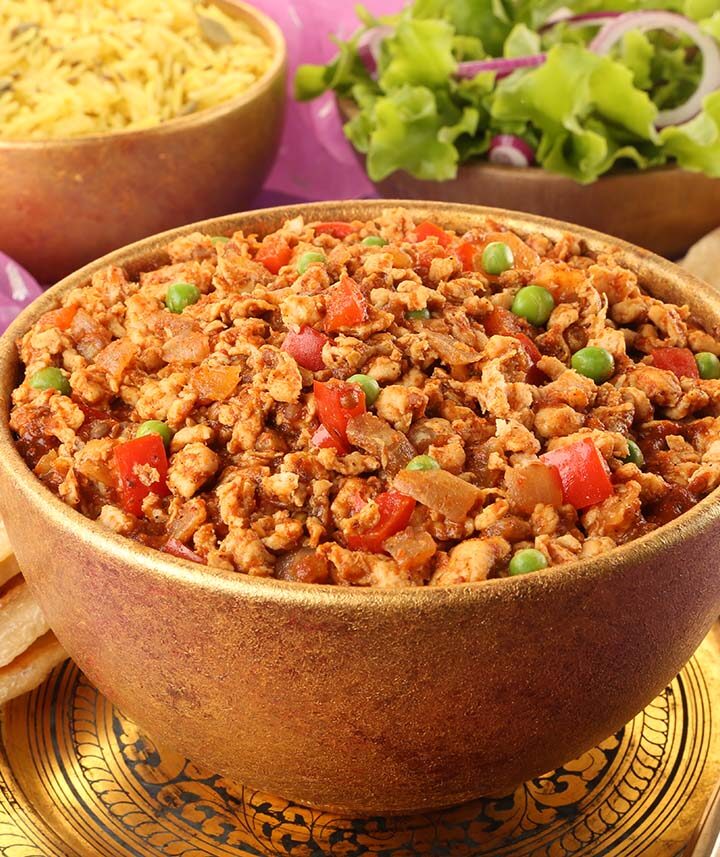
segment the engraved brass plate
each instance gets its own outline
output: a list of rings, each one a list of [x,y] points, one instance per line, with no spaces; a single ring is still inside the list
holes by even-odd
[[[451,810],[409,817],[349,819],[296,805],[226,780],[152,744],[96,691],[71,663],[60,668],[34,693],[10,704],[2,711],[0,758],[0,855],[7,857],[218,857],[222,855],[287,855],[294,857],[414,857],[418,855],[458,857],[622,857],[680,857],[720,772],[720,628],[716,627],[684,670],[654,702],[622,730],[579,759],[508,794],[481,799]]]

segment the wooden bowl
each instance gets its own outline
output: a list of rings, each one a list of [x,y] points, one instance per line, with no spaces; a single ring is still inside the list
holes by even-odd
[[[693,653],[720,612],[720,494],[716,491],[674,522],[600,557],[528,575],[454,587],[377,590],[296,584],[203,568],[154,551],[106,530],[64,504],[36,479],[16,450],[8,424],[9,400],[21,369],[14,341],[69,290],[87,283],[93,272],[110,263],[127,267],[131,274],[162,261],[162,247],[171,239],[199,227],[213,234],[239,229],[264,234],[300,213],[312,221],[375,218],[387,203],[366,201],[289,207],[249,213],[171,232],[119,251],[69,277],[26,310],[0,341],[0,508],[20,565],[60,641],[96,686],[157,741],[243,783],[310,804],[361,813],[417,811],[446,806],[509,787],[576,757],[622,726],[657,695]],[[720,295],[665,260],[623,243],[619,254],[658,297],[686,303],[715,330],[720,330]],[[540,231],[555,239],[569,228],[580,234],[593,253],[609,249],[615,242],[599,234],[534,216],[466,206],[408,203],[412,215],[463,231],[490,215],[521,232]]]
[[[147,236],[195,220],[239,211],[253,200],[269,172],[278,149],[284,116],[286,61],[286,47],[281,31],[271,19],[240,0],[216,0],[223,10],[243,20],[270,45],[274,57],[270,68],[248,91],[224,104],[144,130],[119,132],[76,139],[22,142],[0,140],[0,248],[18,261],[42,283],[51,283],[107,252]]]
[[[537,167],[518,168],[479,161],[459,167],[457,179],[441,182],[419,180],[401,170],[374,184],[381,196],[388,198],[432,200],[490,206],[527,212],[578,224],[625,240],[671,259],[678,259],[698,240],[720,224],[720,180],[674,167],[664,167],[647,170],[623,170],[607,175],[590,185],[582,185],[569,178],[551,173]],[[347,120],[358,111],[349,101],[339,101],[340,113]],[[363,165],[365,156],[358,155]]]

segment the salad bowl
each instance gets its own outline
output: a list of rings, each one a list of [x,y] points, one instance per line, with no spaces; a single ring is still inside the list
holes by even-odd
[[[16,340],[65,293],[88,282],[94,272],[110,264],[125,267],[131,276],[161,259],[167,242],[199,229],[208,234],[270,233],[291,217],[330,221],[376,218],[390,202],[361,201],[277,208],[208,221],[141,241],[89,265],[44,294],[17,319],[0,341],[0,509],[21,567],[59,640],[98,689],[159,743],[240,782],[310,804],[362,813],[414,811],[448,806],[519,783],[572,759],[622,726],[666,686],[699,645],[720,611],[720,577],[716,561],[720,515],[717,490],[677,520],[595,559],[521,576],[451,587],[380,590],[293,583],[198,567],[114,534],[65,505],[36,479],[16,448],[9,425],[9,400],[20,370]],[[536,231],[558,240],[568,229],[585,241],[590,252],[614,251],[660,298],[687,304],[713,330],[720,329],[720,296],[711,288],[657,256],[586,229],[530,215],[477,207],[415,202],[405,204],[414,218],[462,230],[492,217],[521,232]]]

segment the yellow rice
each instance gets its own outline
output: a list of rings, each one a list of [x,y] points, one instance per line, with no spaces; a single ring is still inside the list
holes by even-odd
[[[272,59],[270,47],[242,21],[229,16],[210,3],[187,0],[0,0],[0,139],[24,139],[73,138],[124,130],[150,128],[170,119],[220,104],[246,91],[268,68]]]

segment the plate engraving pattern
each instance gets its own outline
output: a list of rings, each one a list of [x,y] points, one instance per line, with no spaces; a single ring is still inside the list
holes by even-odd
[[[3,709],[0,754],[0,856],[7,857],[219,857],[223,855],[283,855],[287,857],[598,857],[679,857],[720,771],[720,736],[709,703],[720,700],[720,660],[717,635],[714,631],[679,677],[626,727],[580,758],[507,794],[487,797],[453,809],[414,816],[363,819],[346,818],[304,807],[234,783],[157,747],[99,693],[71,663],[59,668],[42,688]]]

